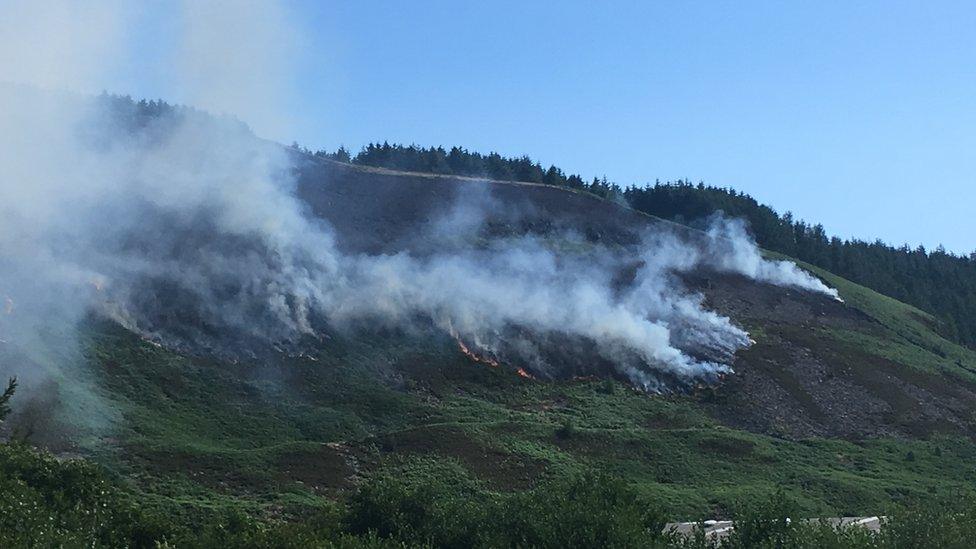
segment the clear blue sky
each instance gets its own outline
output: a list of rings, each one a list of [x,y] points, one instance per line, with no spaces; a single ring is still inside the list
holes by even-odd
[[[829,234],[932,247],[941,242],[952,252],[970,253],[976,245],[976,2],[460,2],[456,1],[291,2],[288,7],[305,34],[298,85],[290,108],[301,117],[291,138],[311,148],[334,148],[341,144],[354,151],[372,140],[464,147],[530,157],[588,177],[604,175],[622,184],[684,178],[740,189],[784,212],[825,225]]]

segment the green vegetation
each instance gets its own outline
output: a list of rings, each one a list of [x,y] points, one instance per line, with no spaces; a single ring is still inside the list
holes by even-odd
[[[31,429],[23,441],[0,445],[0,547],[36,546],[235,547],[530,547],[712,547],[701,533],[683,539],[662,531],[663,522],[734,517],[738,525],[725,547],[967,547],[976,530],[976,416],[962,420],[951,414],[923,416],[923,399],[944,397],[965,414],[971,401],[945,387],[976,386],[976,352],[949,340],[942,309],[908,305],[811,265],[804,265],[840,291],[848,306],[773,295],[785,309],[764,318],[763,292],[745,297],[759,302],[740,316],[757,343],[739,358],[755,361],[759,373],[800,405],[769,411],[772,426],[737,423],[735,404],[756,395],[720,387],[673,395],[646,395],[612,379],[534,380],[466,359],[452,339],[440,333],[326,333],[321,340],[302,342],[303,354],[277,353],[241,364],[187,356],[156,346],[111,323],[89,321],[81,344],[90,401],[74,401],[87,387],[61,386],[56,396],[31,409],[78,416],[93,401],[113,412],[95,426],[73,417],[59,417],[65,437],[59,457],[29,447]],[[811,374],[843,376],[886,410],[877,436],[797,436],[778,428],[798,410],[829,417],[786,365],[794,352],[839,367]],[[479,157],[465,151],[428,151],[443,173],[468,173],[562,185],[605,196],[625,192],[602,180],[589,184],[523,159],[513,162],[497,156]],[[880,534],[786,518],[885,514],[891,518]],[[424,167],[386,159],[416,154],[416,148],[370,147],[352,162],[414,170]],[[107,97],[137,126],[171,107]],[[36,397],[11,383],[0,399],[0,420],[8,433],[9,400]],[[706,188],[680,185],[678,192],[721,197]],[[862,402],[827,402],[843,415]],[[39,352],[31,359],[56,361],[64,354]],[[717,208],[706,199],[702,215]]]
[[[426,461],[416,462],[402,472],[376,475],[340,501],[306,510],[302,516],[289,520],[227,508],[204,509],[191,515],[181,513],[177,502],[149,504],[98,467],[81,460],[62,460],[19,444],[0,445],[0,547],[235,547],[280,548],[328,547],[349,548],[438,547],[551,547],[555,548],[622,547],[728,548],[781,547],[893,548],[912,547],[967,547],[976,534],[976,504],[972,500],[944,498],[922,505],[891,506],[879,533],[822,521],[797,520],[803,511],[782,492],[769,493],[734,512],[735,529],[723,540],[706,537],[701,529],[684,536],[666,528],[661,503],[642,495],[618,478],[594,473],[555,478],[525,492],[503,493],[481,491],[461,469]]]
[[[17,444],[2,447],[1,481],[6,486],[2,530],[56,537],[0,539],[0,547],[62,539],[67,546],[92,543],[113,546],[127,539],[133,546],[165,539],[171,546],[404,546],[545,546],[548,538],[568,547],[613,540],[619,546],[650,546],[680,542],[657,535],[659,522],[731,517],[757,522],[728,541],[743,546],[757,539],[826,540],[822,546],[882,546],[895,536],[911,536],[907,525],[945,500],[972,497],[976,486],[976,443],[962,434],[929,434],[920,438],[794,439],[730,428],[708,413],[708,404],[727,398],[722,392],[650,397],[611,380],[534,381],[521,378],[515,372],[468,361],[448,336],[384,333],[355,337],[330,333],[313,353],[295,357],[283,355],[259,364],[232,364],[186,357],[157,347],[112,324],[92,322],[84,345],[93,381],[120,418],[107,432],[85,437],[83,450],[94,461],[60,460]],[[820,271],[872,323],[817,334],[840,360],[855,366],[864,352],[883,353],[903,368],[963,377],[975,366],[974,353],[933,333],[926,313]],[[784,529],[756,516],[755,505],[780,492],[791,517],[885,514],[904,518],[892,523],[881,537],[797,522]],[[774,337],[775,325],[752,330],[758,339]],[[707,547],[707,539],[680,540],[688,546]],[[943,521],[969,508],[939,511]]]
[[[837,339],[871,349],[878,354],[905,366],[947,372],[964,378],[976,380],[976,354],[970,349],[945,338],[935,328],[940,325],[935,317],[917,308],[849,281],[826,270],[801,262],[796,263],[815,274],[840,291],[850,305],[865,313],[890,332],[888,337],[871,337],[852,331],[841,332],[834,334]],[[770,254],[775,257],[783,259],[788,257],[780,254]]]
[[[403,483],[409,500],[398,513],[418,513],[429,521],[483,520],[447,506],[449,501],[485,510],[513,505],[511,498],[541,498],[560,480],[586,478],[594,469],[626,482],[627,489],[670,521],[735,515],[744,502],[761,501],[780,489],[792,500],[799,516],[831,516],[885,513],[893,505],[970,493],[976,485],[976,445],[964,436],[947,435],[918,440],[884,438],[855,441],[823,439],[788,440],[724,427],[705,412],[698,402],[709,395],[650,397],[608,380],[537,382],[521,378],[511,371],[468,362],[447,337],[414,338],[391,333],[350,339],[334,334],[315,356],[281,359],[259,368],[189,359],[151,345],[115,326],[93,325],[90,332],[91,368],[124,419],[110,437],[121,442],[115,450],[101,442],[90,449],[144,509],[166,509],[167,515],[190,521],[200,517],[247,516],[259,525],[303,523],[311,516],[334,513],[336,503],[349,501],[359,521],[351,533],[362,534],[371,520],[360,504],[369,500],[380,506],[392,483]],[[416,543],[446,525],[410,526],[375,523],[372,528]],[[914,326],[901,305],[877,301],[878,315],[889,313],[907,330]],[[428,490],[453,489],[451,497],[431,496]],[[435,510],[415,510],[431,501],[439,502]],[[850,299],[860,290],[854,287],[843,290]],[[467,539],[462,528],[449,539]]]

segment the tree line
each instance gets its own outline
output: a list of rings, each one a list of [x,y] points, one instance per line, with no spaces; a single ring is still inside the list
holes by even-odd
[[[595,178],[591,181],[586,181],[578,175],[568,174],[556,166],[544,167],[527,156],[505,157],[495,152],[483,154],[455,146],[448,150],[441,147],[422,148],[415,145],[384,144],[369,144],[353,157],[343,146],[334,152],[322,151],[311,153],[315,157],[362,165],[396,170],[477,177],[506,181],[519,181],[558,186],[586,191],[603,197],[622,196],[622,188],[603,179]]]
[[[748,221],[752,233],[759,245],[766,249],[785,254],[825,269],[857,283],[931,313],[941,321],[940,331],[947,337],[976,349],[976,253],[959,255],[948,252],[940,246],[933,250],[905,245],[896,247],[879,240],[844,239],[828,235],[822,225],[795,219],[789,211],[783,214],[740,191],[681,180],[655,183],[651,185],[623,187],[604,178],[584,179],[554,166],[545,167],[527,156],[506,157],[494,152],[483,154],[455,146],[450,149],[385,143],[370,143],[354,156],[347,150],[308,152],[314,156],[354,164],[392,169],[547,184],[591,193],[607,199],[624,200],[637,211],[685,224],[694,225],[719,212]]]

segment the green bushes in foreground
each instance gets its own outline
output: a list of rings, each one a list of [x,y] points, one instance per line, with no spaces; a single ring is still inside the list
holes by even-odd
[[[734,518],[736,527],[725,540],[709,539],[700,531],[684,537],[664,530],[664,512],[619,479],[593,473],[545,482],[531,491],[507,494],[488,492],[446,470],[430,470],[428,478],[377,474],[342,502],[289,520],[260,518],[235,509],[201,511],[191,519],[173,519],[176,503],[143,505],[133,493],[111,482],[97,466],[82,460],[62,460],[19,444],[0,445],[0,547],[327,547],[352,548],[437,547],[677,547],[685,549],[775,547],[872,548],[972,547],[976,534],[976,502],[933,503],[895,510],[877,534],[857,527],[837,527],[825,521],[788,520],[797,516],[795,507],[782,495],[743,509]]]
[[[462,548],[471,547],[637,547],[664,546],[663,516],[650,502],[644,501],[618,479],[596,474],[585,474],[577,477],[545,483],[532,491],[502,495],[466,495],[460,490],[436,482],[418,486],[410,486],[388,475],[374,479],[350,498],[347,525],[354,533],[374,532],[412,544]]]
[[[151,546],[164,537],[168,527],[165,520],[145,514],[135,505],[128,503],[122,492],[106,479],[99,467],[82,460],[60,461],[50,454],[34,450],[22,444],[0,444],[0,547],[88,547]]]
[[[299,520],[285,521],[256,518],[238,510],[208,511],[194,524],[173,523],[165,508],[141,506],[133,494],[108,481],[98,467],[82,460],[60,461],[51,455],[19,444],[0,445],[0,547],[426,547],[607,547],[661,546],[663,520],[650,504],[635,495],[621,480],[593,474],[547,483],[533,491],[505,495],[481,491],[473,484],[451,476],[451,470],[433,470],[430,478],[407,480],[389,475],[377,475],[335,508],[317,511]]]

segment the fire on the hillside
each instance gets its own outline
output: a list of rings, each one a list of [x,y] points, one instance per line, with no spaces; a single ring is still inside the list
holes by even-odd
[[[502,365],[499,361],[489,356],[484,356],[475,352],[463,342],[459,336],[455,334],[452,334],[457,344],[460,351],[467,357],[473,361],[478,363],[485,364],[492,367],[501,367]],[[521,377],[527,379],[536,379],[530,373],[523,368],[517,366],[514,371]]]
[[[476,362],[486,364],[493,367],[500,367],[500,363],[496,360],[490,357],[479,355],[471,350],[458,336],[454,336],[459,348],[464,355]]]

